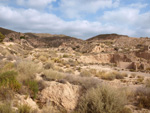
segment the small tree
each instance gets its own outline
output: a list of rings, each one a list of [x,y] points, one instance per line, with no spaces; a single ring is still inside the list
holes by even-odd
[[[4,40],[5,36],[0,32],[0,42],[2,42]]]

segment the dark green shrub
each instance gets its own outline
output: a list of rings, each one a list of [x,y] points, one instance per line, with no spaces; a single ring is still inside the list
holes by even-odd
[[[20,39],[25,39],[25,36],[20,36]]]
[[[86,93],[81,99],[78,106],[76,111],[78,112],[76,113],[120,113],[124,108],[125,103],[126,105],[126,98],[125,94],[124,94],[120,91],[111,87],[105,86],[100,86],[102,87],[93,88],[89,89]]]
[[[29,89],[31,97],[34,99],[37,97],[37,94],[39,90],[38,82],[34,80],[26,80],[25,82],[25,86],[26,84]]]
[[[10,41],[14,41],[14,39],[13,38],[9,38]]]
[[[3,41],[5,37],[0,31],[0,42],[4,42]]]
[[[4,87],[9,88],[15,91],[17,91],[21,88],[21,84],[17,81],[16,76],[17,76],[17,72],[13,71],[6,71],[8,72],[4,72],[0,74],[0,87]]]

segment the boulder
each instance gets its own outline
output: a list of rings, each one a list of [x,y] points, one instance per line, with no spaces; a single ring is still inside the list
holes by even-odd
[[[57,105],[58,106],[63,107],[68,111],[69,111],[73,110],[76,106],[78,102],[79,95],[81,88],[81,87],[77,85],[73,85],[67,82],[66,84],[61,83],[53,81],[51,83],[50,81],[48,85],[50,85],[41,91],[40,100],[43,103],[48,104],[53,103]]]

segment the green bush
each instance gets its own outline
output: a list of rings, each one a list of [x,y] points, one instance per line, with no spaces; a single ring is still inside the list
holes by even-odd
[[[26,84],[29,89],[31,97],[34,99],[37,97],[37,94],[39,90],[38,82],[34,80],[26,80],[25,82],[25,86]]]
[[[13,71],[6,71],[8,72],[1,73],[0,76],[0,87],[4,87],[9,88],[15,91],[17,91],[21,88],[21,84],[17,81],[16,76],[17,76],[17,72]]]
[[[124,108],[125,103],[126,105],[126,98],[125,94],[124,94],[120,91],[111,87],[106,86],[102,86],[100,87],[92,88],[87,91],[85,95],[84,94],[80,101],[76,111],[78,112],[76,113],[120,113]]]
[[[25,36],[20,36],[20,39],[25,39]]]
[[[30,113],[31,109],[31,107],[27,105],[22,105],[18,107],[18,113]]]
[[[4,42],[3,41],[5,37],[0,31],[0,42]]]

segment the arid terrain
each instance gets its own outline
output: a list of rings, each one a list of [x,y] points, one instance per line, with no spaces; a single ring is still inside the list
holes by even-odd
[[[76,39],[78,38],[62,35],[57,35],[37,33],[21,33],[2,28],[0,28],[0,113],[150,113],[150,38],[146,37],[137,38],[124,35],[112,34],[104,34],[93,37],[86,40]]]

